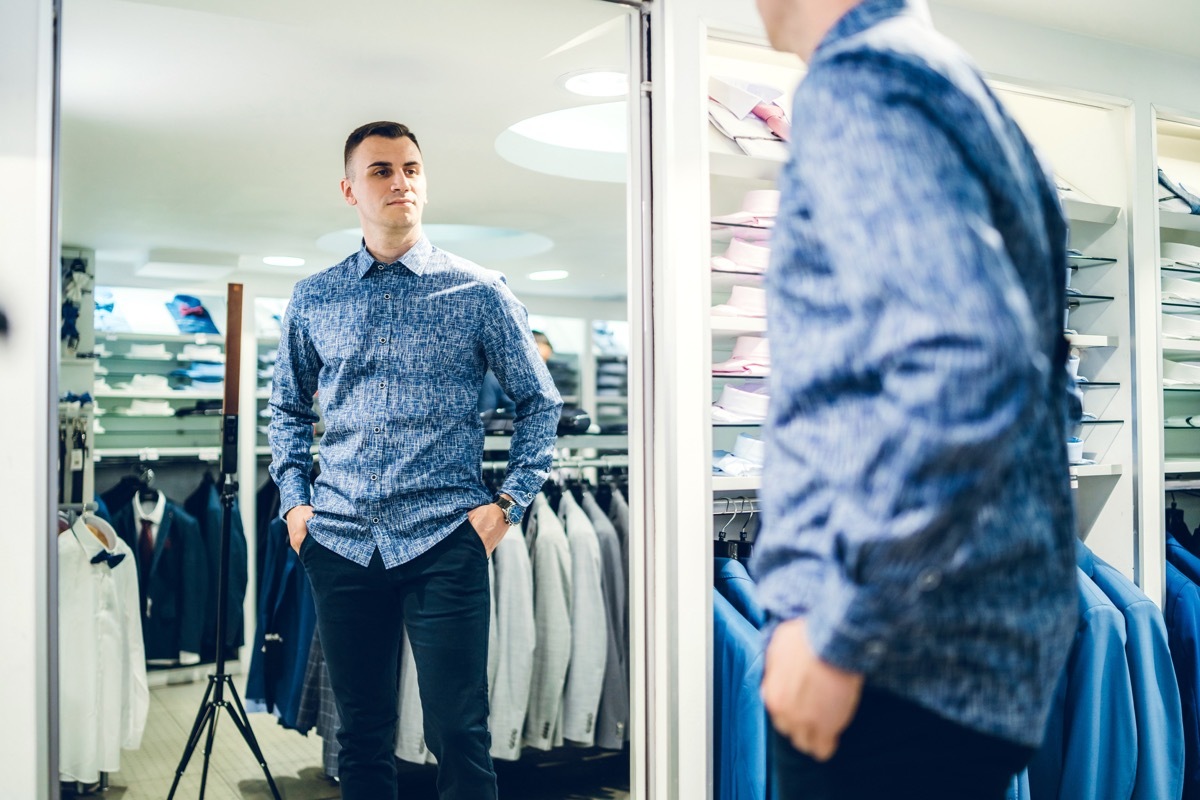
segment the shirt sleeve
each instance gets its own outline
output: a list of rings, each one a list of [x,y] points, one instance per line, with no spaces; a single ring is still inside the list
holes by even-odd
[[[854,672],[870,672],[915,610],[920,579],[934,580],[936,567],[959,558],[956,519],[989,493],[1012,459],[1011,441],[1050,378],[1029,301],[992,219],[985,188],[921,98],[936,87],[892,91],[898,80],[876,67],[823,65],[823,80],[801,88],[790,180],[803,191],[800,204],[785,199],[783,211],[808,218],[801,235],[815,239],[789,243],[794,253],[819,252],[821,266],[783,263],[777,251],[771,273],[772,405],[767,466],[774,503],[769,505],[772,547],[757,568],[761,596],[773,618],[805,616],[812,647],[825,661]],[[789,233],[776,231],[775,250]],[[822,323],[814,341],[814,314]]]
[[[507,474],[500,491],[509,495],[520,505],[527,508],[548,477],[552,464],[562,400],[533,340],[526,310],[503,281],[497,281],[494,296],[495,305],[484,326],[484,345],[486,357],[501,386],[515,404],[514,434],[511,441]]]
[[[268,429],[268,437],[272,455],[270,473],[280,490],[280,515],[283,519],[293,507],[311,504],[310,477],[312,466],[311,446],[313,439],[313,425],[319,420],[312,408],[322,364],[308,334],[297,287],[281,321],[281,334],[275,367],[270,405],[272,414]]]

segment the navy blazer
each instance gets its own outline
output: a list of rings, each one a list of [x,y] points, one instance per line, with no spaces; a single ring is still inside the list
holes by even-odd
[[[155,548],[147,582],[141,583],[140,577],[143,573],[138,544],[140,530],[135,517],[131,500],[117,509],[112,520],[119,537],[131,548],[138,569],[145,658],[179,660],[181,650],[199,655],[209,590],[207,556],[197,520],[172,501],[167,500],[155,542]]]
[[[1137,763],[1132,800],[1155,800],[1180,797],[1183,783],[1184,746],[1183,723],[1178,684],[1171,659],[1165,622],[1159,609],[1140,589],[1111,566],[1093,554],[1082,542],[1077,542],[1077,564],[1124,615],[1126,626],[1126,652],[1135,709],[1137,733]]]
[[[720,593],[714,593],[714,800],[764,800],[767,796],[767,720],[760,693],[765,654],[763,637]]]
[[[1126,659],[1126,631],[1124,618],[1119,610],[1083,571],[1077,569],[1078,594],[1080,615],[1074,642],[1053,698],[1043,743],[1028,765],[1030,793],[1034,800],[1080,800],[1087,799],[1129,800],[1134,786],[1138,748],[1136,717],[1130,675]]]
[[[1181,697],[1185,750],[1183,800],[1200,800],[1200,695],[1200,609],[1200,588],[1170,561],[1170,549],[1166,566],[1167,596],[1165,606],[1165,616],[1172,659],[1174,664]]]
[[[309,581],[300,560],[290,545],[286,523],[277,517],[268,527],[264,580],[260,590],[254,646],[245,692],[248,710],[273,710],[284,727],[297,728],[306,665],[316,625],[316,612]]]
[[[717,589],[735,608],[743,616],[757,629],[761,630],[765,623],[765,612],[755,596],[754,582],[743,563],[737,559],[717,557],[714,564],[714,581]]]
[[[207,661],[216,657],[216,610],[223,509],[216,484],[211,474],[206,473],[200,485],[184,503],[184,507],[199,523],[208,558],[209,570],[209,588],[201,647],[202,658]],[[227,656],[233,656],[244,641],[244,603],[248,579],[248,549],[238,505],[235,500],[232,510],[231,531],[228,556],[230,565],[226,587],[227,607],[224,635]]]

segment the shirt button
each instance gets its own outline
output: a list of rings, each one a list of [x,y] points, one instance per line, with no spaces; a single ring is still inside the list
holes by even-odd
[[[379,433],[381,430],[381,428],[379,427],[375,427],[374,430],[375,433]]]
[[[920,591],[926,592],[934,590],[940,586],[942,578],[942,574],[939,570],[931,568],[924,571],[918,576],[917,584]]]
[[[383,344],[387,342],[387,339],[384,337],[380,337],[379,339],[379,343]]]
[[[383,381],[381,381],[379,385],[380,390],[385,388],[385,382]]]
[[[377,517],[373,517],[372,520],[373,523],[379,523],[380,521],[381,520]]]
[[[370,477],[372,481],[377,481],[378,479],[378,475],[372,474]]]
[[[389,300],[392,298],[391,297],[390,293],[385,293],[383,296],[385,300]]]

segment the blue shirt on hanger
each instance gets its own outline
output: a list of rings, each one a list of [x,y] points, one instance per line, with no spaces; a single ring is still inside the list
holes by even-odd
[[[765,800],[767,789],[767,718],[760,691],[765,654],[763,637],[720,593],[714,593],[714,764],[714,800]]]
[[[1183,800],[1200,800],[1200,588],[1169,560],[1166,566],[1167,596],[1165,606],[1165,616],[1171,653],[1177,677],[1181,699],[1185,749]]]

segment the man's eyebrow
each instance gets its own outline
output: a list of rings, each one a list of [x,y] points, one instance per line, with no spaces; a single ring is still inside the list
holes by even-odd
[[[381,166],[390,168],[394,165],[389,161],[376,161],[368,165],[368,169]],[[422,162],[416,161],[409,161],[403,165],[405,168],[415,166],[420,167]]]

